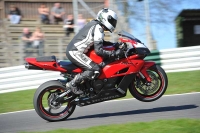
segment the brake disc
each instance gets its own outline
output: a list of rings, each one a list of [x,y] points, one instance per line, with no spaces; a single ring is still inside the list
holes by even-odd
[[[141,92],[145,95],[150,95],[156,92],[158,88],[159,84],[159,80],[155,73],[154,73],[150,71],[148,71],[148,73],[151,79],[151,83],[148,85],[141,81],[141,80],[137,82],[137,87],[140,91]]]

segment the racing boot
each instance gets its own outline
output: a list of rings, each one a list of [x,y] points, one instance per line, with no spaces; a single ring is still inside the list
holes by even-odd
[[[83,91],[78,88],[77,86],[83,83],[87,80],[92,80],[96,78],[97,76],[98,78],[99,73],[98,71],[92,72],[94,71],[83,71],[85,72],[76,75],[75,78],[66,84],[66,87],[72,91],[73,93],[78,95],[83,94]]]
[[[66,84],[66,88],[71,90],[74,94],[78,95],[83,94],[83,91],[78,88],[77,85],[82,84],[80,83],[84,82],[83,77],[82,78],[81,74],[77,74],[74,79],[69,82]]]

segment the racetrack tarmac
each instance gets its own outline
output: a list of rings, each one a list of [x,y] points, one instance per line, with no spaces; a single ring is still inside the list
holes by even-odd
[[[26,131],[46,131],[61,128],[68,128],[72,129],[77,128],[83,128],[100,125],[114,124],[121,123],[134,122],[149,121],[161,119],[191,118],[200,119],[200,93],[192,93],[190,94],[164,96],[158,100],[153,102],[147,103],[140,102],[135,99],[130,99],[126,100],[105,102],[87,106],[83,107],[77,107],[75,111],[67,120],[59,122],[48,122],[39,117],[34,110],[10,113],[0,114],[0,133],[6,133]]]

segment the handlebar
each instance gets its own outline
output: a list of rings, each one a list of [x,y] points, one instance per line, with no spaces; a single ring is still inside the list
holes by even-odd
[[[127,49],[127,44],[126,43],[122,43],[122,46],[121,44],[119,48],[123,50],[124,51],[128,50]]]

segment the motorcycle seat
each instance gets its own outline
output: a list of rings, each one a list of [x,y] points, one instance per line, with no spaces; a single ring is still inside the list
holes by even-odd
[[[37,57],[36,60],[38,62],[56,62],[56,57],[54,56],[43,56],[41,57]]]
[[[68,60],[64,60],[66,61],[60,61],[58,62],[59,66],[65,69],[69,72],[72,72],[74,69],[79,68],[73,64],[73,63]]]

